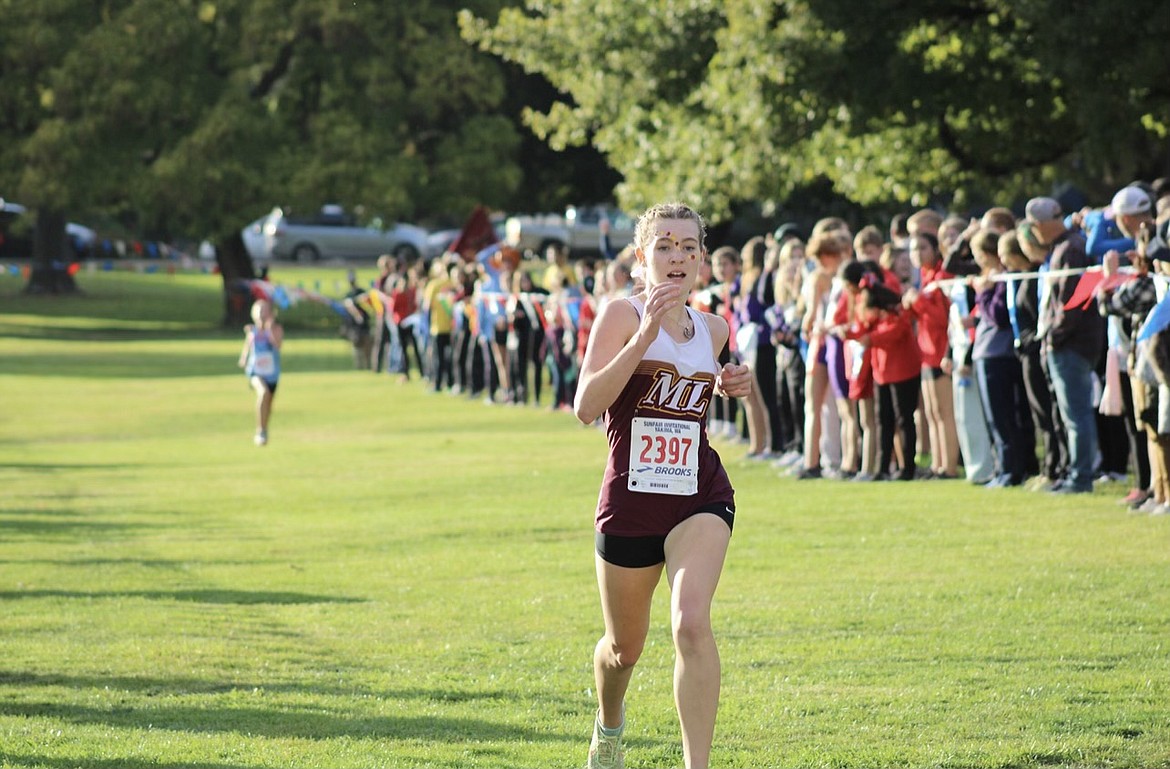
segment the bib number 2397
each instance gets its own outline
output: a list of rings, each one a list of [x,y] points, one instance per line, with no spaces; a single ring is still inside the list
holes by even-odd
[[[698,492],[698,479],[699,423],[672,419],[636,417],[632,420],[630,462],[628,478],[628,489],[634,492],[680,495],[692,495]]]

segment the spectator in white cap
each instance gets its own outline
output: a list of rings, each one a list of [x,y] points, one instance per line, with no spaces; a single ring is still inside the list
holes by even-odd
[[[1130,185],[1119,190],[1112,199],[1111,206],[1115,220],[1124,234],[1131,239],[1135,239],[1138,231],[1138,226],[1143,221],[1153,221],[1153,204],[1150,197],[1145,190],[1136,185]]]
[[[1039,326],[1048,358],[1053,387],[1061,416],[1067,431],[1070,456],[1069,476],[1051,490],[1056,493],[1075,494],[1091,492],[1097,443],[1096,420],[1093,399],[1095,368],[1104,350],[1104,322],[1098,313],[1095,299],[1081,306],[1065,307],[1075,292],[1080,279],[1080,273],[1053,277],[1044,295]],[[1081,232],[1070,230],[1063,222],[1061,205],[1049,196],[1030,199],[1026,206],[1026,220],[1038,242],[1050,250],[1048,266],[1050,272],[1083,269],[1092,264],[1085,250],[1085,240]]]
[[[1139,416],[1152,403],[1157,387],[1143,381],[1140,376],[1130,376],[1136,369],[1134,340],[1147,315],[1157,302],[1155,284],[1149,273],[1149,262],[1131,247],[1123,251],[1110,249],[1102,258],[1103,271],[1107,278],[1117,273],[1122,264],[1132,265],[1137,273],[1132,279],[1115,286],[1107,279],[1099,293],[1099,309],[1108,316],[1110,349],[1116,349],[1120,359],[1118,379],[1131,455],[1134,459],[1136,484],[1122,502],[1137,510],[1147,503],[1153,495],[1152,483],[1163,487],[1160,466],[1152,468],[1150,460],[1158,449],[1156,429],[1148,436]],[[1123,234],[1131,240],[1136,239],[1143,223],[1153,224],[1152,203],[1147,193],[1138,186],[1133,185],[1120,189],[1112,199],[1111,207],[1114,220]]]

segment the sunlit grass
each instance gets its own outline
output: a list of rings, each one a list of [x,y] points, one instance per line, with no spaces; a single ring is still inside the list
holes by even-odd
[[[350,369],[347,344],[293,307],[283,315],[291,330],[269,447],[252,446],[252,399],[236,366],[239,331],[221,329],[215,276],[98,275],[76,299],[25,298],[5,293],[14,283],[0,281],[0,650],[0,767],[570,766],[583,764],[593,709],[590,654],[601,627],[593,578],[591,520],[605,452],[602,434],[546,409],[494,407]],[[1169,764],[1170,521],[1128,515],[1115,504],[1121,485],[1070,500],[949,482],[862,484],[793,481],[743,457],[743,447],[720,444],[735,484],[740,515],[714,613],[725,671],[714,762],[724,766],[1165,766]],[[682,764],[670,688],[672,656],[663,595],[629,696],[629,767]]]

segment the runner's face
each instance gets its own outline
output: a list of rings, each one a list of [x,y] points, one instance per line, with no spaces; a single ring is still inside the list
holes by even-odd
[[[644,270],[647,285],[652,286],[660,283],[673,281],[681,283],[684,291],[689,291],[695,281],[701,261],[705,255],[699,236],[698,224],[690,220],[664,219],[656,221],[652,231],[650,241],[639,250],[638,254]]]

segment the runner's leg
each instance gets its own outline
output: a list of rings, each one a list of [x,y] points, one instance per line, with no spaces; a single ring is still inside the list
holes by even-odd
[[[606,633],[596,644],[594,656],[595,679],[599,703],[599,718],[602,725],[608,728],[617,728],[623,724],[623,702],[633,669],[643,649],[649,626],[652,596],[662,573],[662,564],[643,568],[626,568],[611,564],[596,556],[597,578]]]
[[[720,577],[731,532],[726,523],[713,514],[701,513],[682,521],[666,539],[666,569],[671,592],[672,631],[676,648],[675,681],[675,697],[682,734],[685,766],[691,769],[708,766],[719,699],[721,666],[710,618],[711,602]]]

